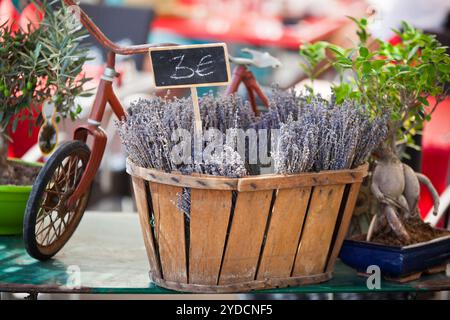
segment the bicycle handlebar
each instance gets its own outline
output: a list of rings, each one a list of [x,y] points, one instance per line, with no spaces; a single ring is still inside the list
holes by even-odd
[[[172,46],[177,45],[172,43],[152,44],[146,44],[123,47],[118,45],[110,40],[79,6],[72,0],[63,0],[66,5],[73,6],[77,6],[79,9],[81,22],[91,35],[98,41],[100,45],[113,52],[120,55],[125,55],[142,54],[147,53],[149,49],[155,47],[168,46]]]

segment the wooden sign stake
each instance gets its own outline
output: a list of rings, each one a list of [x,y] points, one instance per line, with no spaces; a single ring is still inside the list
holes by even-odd
[[[191,92],[191,97],[193,105],[194,119],[194,127],[195,133],[198,138],[202,138],[202,124],[198,98],[196,87],[192,87],[190,88]]]

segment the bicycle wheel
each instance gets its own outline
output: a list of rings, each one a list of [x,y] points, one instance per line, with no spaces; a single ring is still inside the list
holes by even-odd
[[[77,227],[82,217],[88,202],[90,188],[82,195],[73,208],[69,210],[66,205],[67,200],[75,190],[88,163],[90,155],[90,150],[84,142],[78,141],[70,141],[62,144],[49,159],[38,175],[34,184],[27,203],[24,219],[23,233],[26,250],[33,257],[40,260],[46,260],[52,257],[65,245]]]

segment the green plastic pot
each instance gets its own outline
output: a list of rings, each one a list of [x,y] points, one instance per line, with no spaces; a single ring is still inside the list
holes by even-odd
[[[25,209],[29,195],[33,186],[0,185],[0,235],[17,235],[22,234],[23,222]],[[41,166],[43,164],[27,162],[16,159],[10,159],[10,161],[18,162],[30,166]]]

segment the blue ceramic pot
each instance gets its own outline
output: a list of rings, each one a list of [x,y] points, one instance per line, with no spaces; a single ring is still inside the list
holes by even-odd
[[[450,236],[446,236],[426,242],[400,247],[389,246],[362,241],[349,240],[345,240],[340,253],[340,258],[344,263],[357,270],[365,273],[368,266],[373,265],[379,266],[382,274],[392,277],[401,277],[433,267],[444,264],[450,260]]]

